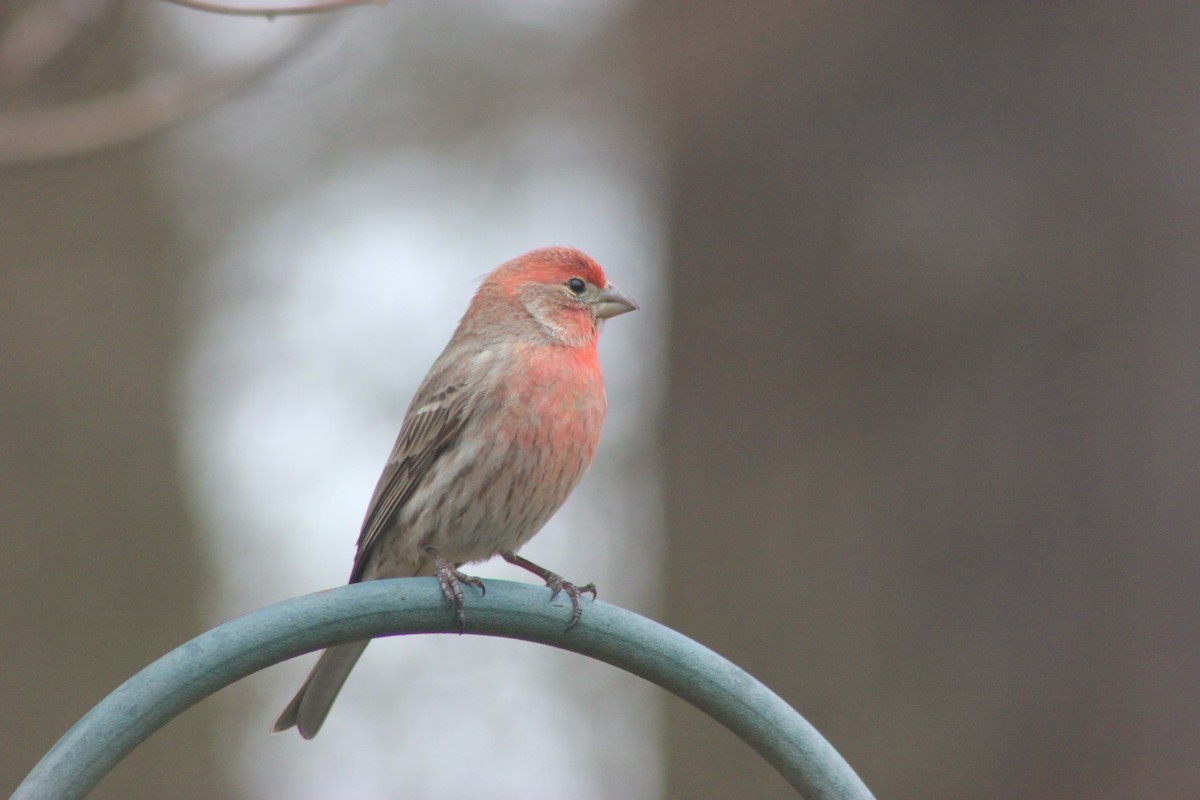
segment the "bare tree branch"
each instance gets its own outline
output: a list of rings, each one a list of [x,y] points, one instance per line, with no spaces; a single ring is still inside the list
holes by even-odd
[[[36,75],[84,36],[94,34],[102,19],[114,13],[113,0],[94,0],[88,3],[34,2],[19,9],[0,31],[0,88],[7,90],[18,89],[32,83]]]
[[[326,0],[308,5],[294,6],[244,7],[234,6],[202,0],[161,0],[164,2],[207,13],[237,16],[259,16],[270,19],[280,16],[293,16],[325,13],[355,6],[370,5],[385,6],[388,0]]]
[[[250,64],[214,71],[146,77],[126,88],[100,96],[51,107],[0,112],[0,167],[78,155],[137,140],[204,111],[270,73],[307,47],[327,26],[313,23],[272,53]]]

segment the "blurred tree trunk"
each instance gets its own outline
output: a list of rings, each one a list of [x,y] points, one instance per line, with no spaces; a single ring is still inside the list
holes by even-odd
[[[1200,453],[1200,172],[1200,79],[1194,56],[1200,18],[1188,7],[1156,2],[1126,15],[1115,2],[1092,7],[766,3],[740,7],[711,1],[645,3],[635,24],[645,37],[672,160],[670,385],[665,424],[670,622],[762,678],[824,731],[881,798],[1139,797],[1200,795],[1200,681],[1197,464]],[[668,710],[668,798],[788,797],[790,790],[744,744],[674,701]]]
[[[201,630],[198,606],[204,570],[181,499],[171,415],[172,388],[180,331],[178,290],[188,262],[166,221],[153,187],[150,161],[143,147],[43,165],[6,169],[0,176],[0,524],[5,540],[0,576],[4,615],[0,631],[0,706],[4,711],[4,747],[0,749],[0,793],[10,793],[36,761],[93,704],[148,662]],[[191,710],[135,752],[100,787],[95,798],[224,797],[212,752],[208,712]],[[134,64],[135,43],[117,35],[88,63],[52,89],[59,96],[122,81]]]

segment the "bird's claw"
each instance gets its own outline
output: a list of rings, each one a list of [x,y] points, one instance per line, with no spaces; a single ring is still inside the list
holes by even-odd
[[[568,632],[578,624],[582,615],[582,609],[579,598],[581,594],[589,593],[595,602],[597,591],[594,583],[579,587],[565,580],[561,576],[509,551],[503,551],[499,554],[507,561],[538,576],[544,580],[546,586],[551,589],[551,601],[564,591],[572,601],[572,613],[571,618],[564,632]]]
[[[456,624],[460,632],[465,628],[464,596],[461,587],[464,583],[479,589],[482,597],[486,595],[486,587],[480,578],[463,573],[455,565],[444,558],[433,548],[427,548],[427,552],[434,558],[435,572],[439,582],[439,586],[447,605],[454,610]]]
[[[555,599],[560,593],[564,593],[570,598],[572,605],[572,614],[569,622],[565,630],[570,631],[577,625],[582,616],[582,609],[579,597],[583,594],[590,594],[594,602],[597,596],[597,590],[594,583],[590,583],[581,587],[567,581],[555,573],[550,573],[545,577],[546,585],[551,591],[551,600]]]

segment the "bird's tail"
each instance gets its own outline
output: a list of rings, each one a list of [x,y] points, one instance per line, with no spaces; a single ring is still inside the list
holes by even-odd
[[[324,651],[303,685],[276,721],[272,729],[273,734],[295,727],[303,738],[311,739],[316,735],[326,718],[339,692],[370,640],[366,640],[335,646]]]

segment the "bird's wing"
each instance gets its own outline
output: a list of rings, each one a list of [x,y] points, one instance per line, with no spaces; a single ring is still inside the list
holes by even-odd
[[[433,464],[459,434],[465,421],[469,395],[462,384],[450,384],[435,392],[426,402],[416,405],[407,416],[370,502],[362,527],[350,582],[360,582],[373,547],[384,530],[391,524],[397,512],[409,499],[428,474]]]

